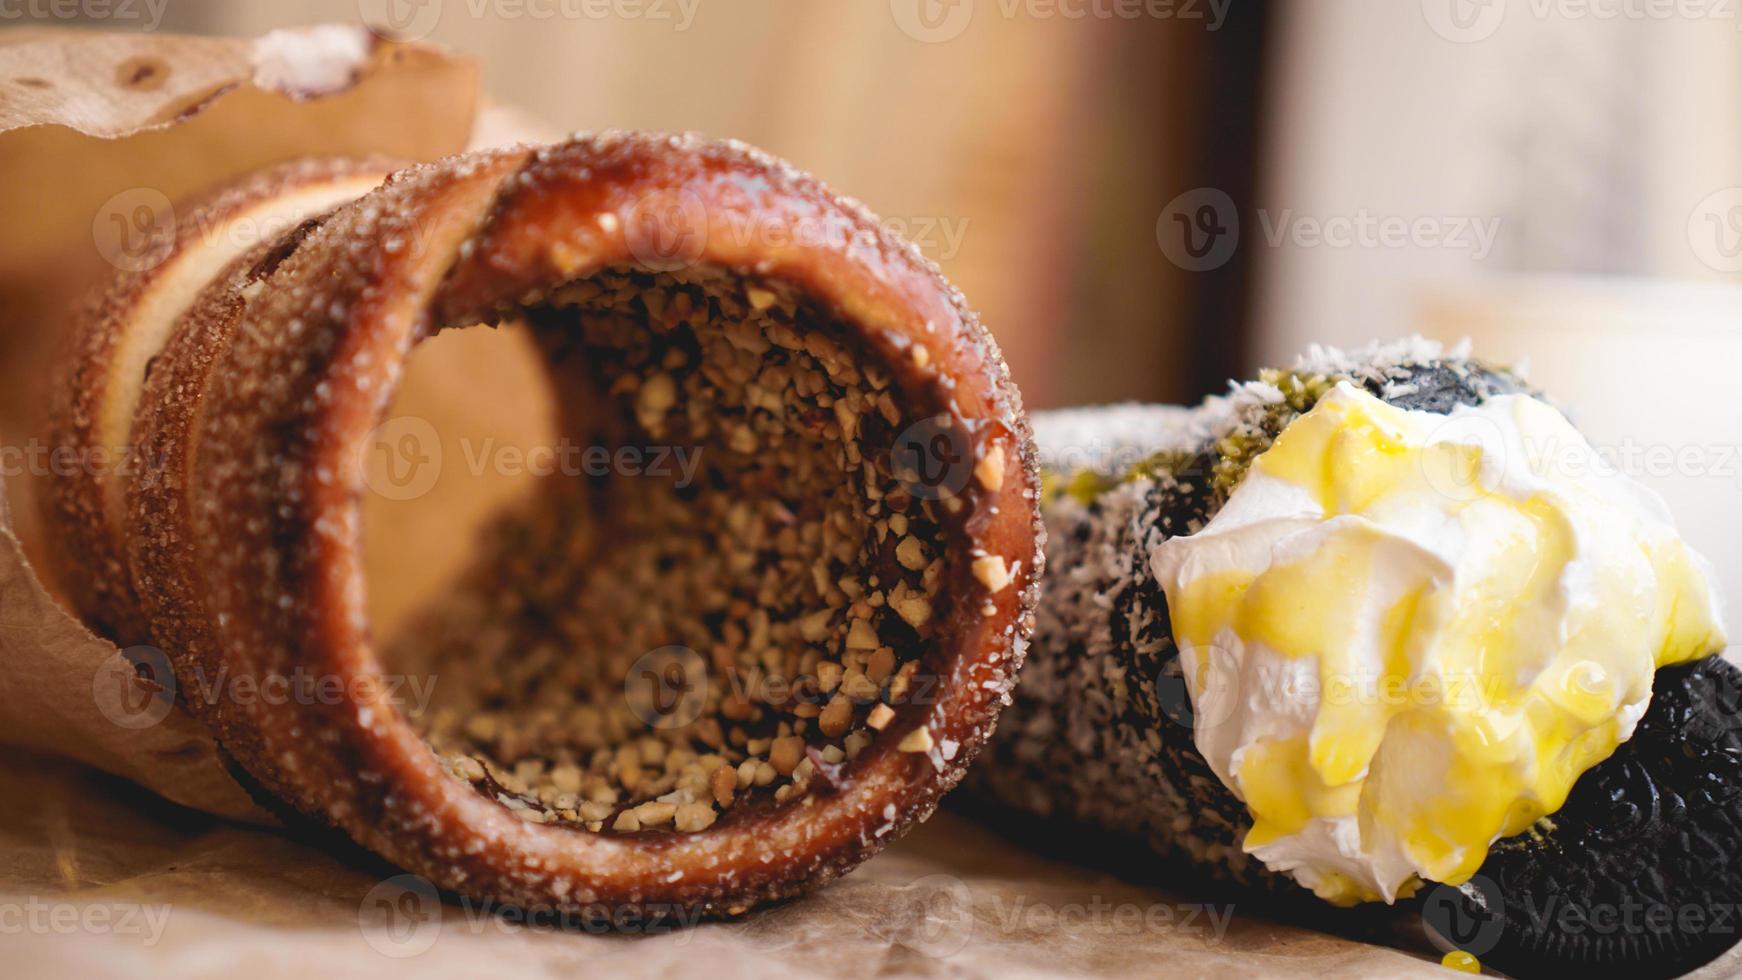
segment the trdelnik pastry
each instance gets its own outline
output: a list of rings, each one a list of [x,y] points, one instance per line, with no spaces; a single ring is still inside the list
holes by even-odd
[[[63,576],[87,620],[121,643],[153,642],[171,657],[185,702],[266,800],[336,827],[405,869],[475,900],[615,921],[737,914],[837,877],[928,815],[976,755],[1015,679],[1038,585],[1038,478],[1019,398],[993,341],[939,271],[856,204],[758,150],[685,136],[611,133],[457,157],[392,173],[380,162],[295,163],[258,175],[190,209],[165,263],[120,277],[81,325],[55,415],[59,443],[86,459],[121,444],[142,447],[142,468],[72,471],[57,481],[50,516],[63,544]],[[361,566],[364,457],[416,346],[440,330],[482,324],[523,327],[547,363],[563,436],[578,446],[694,446],[702,462],[684,477],[546,477],[526,503],[500,516],[469,574],[398,640],[373,633]],[[291,676],[312,676],[344,696],[308,700],[192,695],[206,678],[258,686]],[[625,694],[639,669],[666,676],[676,668],[682,701],[649,706]],[[430,705],[397,704],[382,679],[390,671],[439,679]],[[921,476],[933,435],[951,445],[946,483]],[[282,235],[235,234],[267,213]]]
[[[1680,536],[1660,498],[1609,466],[1561,412],[1511,374],[1419,340],[1348,354],[1323,350],[1193,410],[1136,406],[1038,415],[1052,568],[1030,664],[984,777],[1003,797],[1027,808],[1142,834],[1160,850],[1250,883],[1296,882],[1330,903],[1397,902],[1436,882],[1504,922],[1505,934],[1476,951],[1505,970],[1574,962],[1686,968],[1735,941],[1682,926],[1571,936],[1542,905],[1621,902],[1711,910],[1742,898],[1742,750],[1736,733],[1737,671],[1716,656],[1726,639],[1710,567]]]

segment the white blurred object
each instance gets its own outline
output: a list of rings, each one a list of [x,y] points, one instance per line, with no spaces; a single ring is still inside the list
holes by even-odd
[[[1421,224],[1406,242],[1340,244],[1290,236],[1247,235],[1241,246],[1259,249],[1254,361],[1284,364],[1312,341],[1351,346],[1405,332],[1419,287],[1508,274],[1627,275],[1742,283],[1742,85],[1742,7],[1724,4],[1527,3],[1522,0],[1359,0],[1331,3],[1296,0],[1280,8],[1277,61],[1271,78],[1264,186],[1256,205],[1274,228],[1285,220],[1296,227],[1357,219]],[[1491,248],[1470,226],[1494,233]]]
[[[1664,496],[1685,538],[1714,562],[1731,620],[1742,610],[1742,350],[1742,287],[1714,284],[1564,277],[1520,277],[1425,291],[1414,326],[1427,336],[1447,340],[1470,337],[1478,358],[1527,366],[1529,379],[1553,398],[1615,465]]]

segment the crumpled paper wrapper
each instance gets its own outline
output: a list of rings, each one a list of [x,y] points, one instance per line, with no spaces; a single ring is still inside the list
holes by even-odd
[[[946,812],[859,869],[809,897],[732,921],[689,928],[608,932],[541,918],[529,927],[502,910],[449,900],[342,840],[279,828],[230,775],[211,739],[154,680],[168,680],[167,663],[150,648],[120,651],[69,616],[37,570],[52,547],[35,528],[31,469],[0,455],[0,563],[0,744],[8,745],[0,789],[0,926],[9,974],[342,977],[544,975],[808,977],[821,974],[916,976],[1445,976],[1418,926],[1404,922],[1363,942],[1269,919],[1259,909],[1157,890],[1038,855]],[[471,147],[553,139],[557,134],[521,113],[479,99],[477,65],[433,46],[385,41],[357,28],[327,26],[244,40],[22,31],[0,35],[0,208],[0,320],[0,449],[26,447],[43,432],[44,382],[74,296],[102,282],[130,209],[147,193],[173,201],[263,165],[303,155],[384,153],[423,161]],[[505,446],[549,444],[536,354],[521,341],[473,331],[442,335],[418,351],[395,409],[451,429],[482,429]],[[391,543],[369,554],[373,622],[386,633],[465,559],[459,525],[478,524],[521,488],[476,480],[435,486],[416,506],[366,510],[372,539]],[[1727,976],[1741,961],[1734,953],[1702,973]],[[448,396],[463,377],[466,405]]]
[[[943,813],[866,865],[811,896],[728,922],[650,932],[532,926],[478,905],[439,902],[421,881],[363,857],[177,810],[127,785],[51,761],[25,758],[1,773],[0,842],[0,930],[6,931],[7,968],[22,976],[323,977],[329,978],[543,976],[810,978],[829,975],[932,977],[1193,977],[1232,976],[1445,977],[1446,973],[1425,957],[1283,925],[1229,904],[1133,886],[1104,875],[1037,858],[953,814]]]

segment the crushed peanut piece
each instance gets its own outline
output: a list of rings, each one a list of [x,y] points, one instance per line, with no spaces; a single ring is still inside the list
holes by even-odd
[[[634,811],[643,828],[657,826],[672,820],[677,810],[677,806],[668,802],[655,802],[642,803]]]
[[[917,753],[930,751],[934,744],[933,739],[928,728],[922,726],[910,731],[901,741],[898,745],[898,750],[905,753]]]
[[[825,736],[834,737],[845,734],[851,726],[853,714],[853,701],[843,693],[837,693],[828,703],[818,718],[819,727]]]
[[[705,829],[713,824],[717,816],[716,811],[706,803],[690,803],[679,807],[675,814],[675,826],[678,831],[693,832]]]
[[[803,756],[804,740],[797,736],[785,736],[775,740],[769,751],[769,762],[780,775],[791,775]]]
[[[923,547],[917,538],[909,536],[903,538],[896,548],[896,557],[903,567],[916,571],[923,570],[928,562]]]
[[[1010,584],[1012,577],[1002,557],[997,555],[986,555],[974,559],[972,563],[973,575],[991,592],[996,593],[1002,590]]]
[[[852,621],[847,639],[847,649],[870,650],[880,646],[881,642],[876,631],[867,619],[856,619]]]
[[[975,465],[975,475],[980,484],[989,491],[996,492],[1002,488],[1006,459],[1003,446],[994,442],[984,453]]]
[[[732,806],[737,786],[737,772],[730,767],[722,766],[714,771],[710,779],[710,788],[715,800],[722,808]]]

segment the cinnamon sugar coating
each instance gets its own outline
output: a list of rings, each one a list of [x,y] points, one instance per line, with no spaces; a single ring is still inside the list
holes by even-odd
[[[183,451],[187,477],[182,498],[135,487],[126,530],[138,582],[154,583],[150,619],[181,669],[253,679],[301,674],[342,679],[337,703],[226,699],[193,705],[244,769],[278,797],[443,888],[503,903],[565,910],[726,915],[807,889],[845,871],[929,814],[978,751],[1010,693],[1032,619],[1039,570],[1038,475],[1019,399],[995,344],[938,271],[857,205],[753,149],[680,137],[605,133],[542,149],[475,154],[405,171],[279,251],[252,255],[231,288],[204,294],[166,354],[180,365],[149,411],[183,412],[179,423],[143,427]],[[389,650],[369,631],[360,553],[363,448],[388,407],[410,350],[437,330],[481,322],[530,324],[551,364],[567,429],[603,446],[663,440],[701,453],[697,484],[556,480],[525,511],[505,515],[467,580]],[[645,654],[676,647],[698,657],[701,697],[678,721],[636,705],[626,686]],[[437,702],[414,718],[371,679],[421,666],[437,678]],[[907,461],[902,448],[914,429],[956,451]],[[944,490],[912,470],[943,464]]]
[[[150,640],[151,631],[137,600],[121,524],[122,485],[135,476],[161,468],[165,463],[126,431],[126,414],[132,399],[143,399],[161,348],[175,342],[177,321],[200,309],[221,307],[232,279],[244,273],[306,221],[364,192],[400,164],[386,158],[300,160],[268,168],[219,189],[180,209],[172,222],[155,222],[142,233],[140,268],[125,269],[80,310],[54,384],[50,439],[66,465],[59,465],[45,505],[59,545],[59,584],[91,627],[123,645]],[[120,433],[105,432],[116,413],[122,413]],[[273,204],[298,199],[302,205],[275,209]],[[209,358],[212,343],[197,355]],[[154,338],[140,349],[142,335]]]

